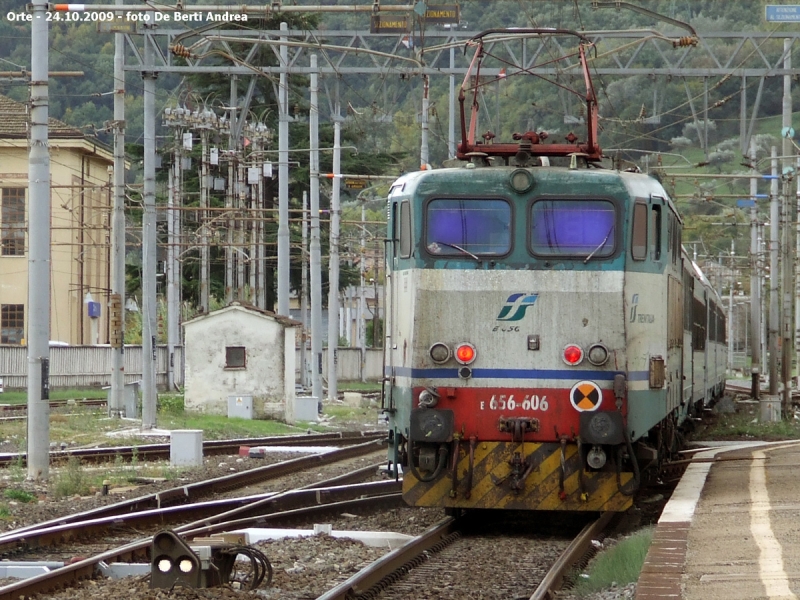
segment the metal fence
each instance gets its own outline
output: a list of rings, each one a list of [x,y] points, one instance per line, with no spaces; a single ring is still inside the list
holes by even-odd
[[[110,377],[112,353],[112,348],[108,346],[56,346],[50,348],[50,388],[99,388],[111,385]],[[5,389],[27,389],[27,347],[14,345],[0,345],[0,376],[3,380]],[[125,383],[135,382],[142,378],[142,347],[136,345],[126,346],[124,354]],[[156,383],[159,388],[166,389],[168,382],[167,368],[170,358],[167,346],[158,346],[156,350]],[[175,366],[175,380],[177,385],[183,385],[183,365],[182,347],[175,347],[175,355],[172,362]]]
[[[359,348],[339,347],[337,351],[336,369],[337,373],[337,380],[346,381],[360,381],[362,377],[362,371],[361,352]],[[368,348],[365,352],[365,359],[363,367],[364,381],[381,381],[383,368],[383,350]],[[322,350],[322,376],[327,380],[328,374],[327,347]],[[296,352],[296,359],[298,382],[301,366],[300,352],[299,348]],[[309,364],[306,368],[311,370],[311,352],[307,351],[307,360]]]
[[[98,388],[110,386],[111,358],[111,348],[107,346],[55,346],[50,348],[50,388]],[[3,381],[5,389],[27,389],[27,347],[15,345],[0,345],[0,377]],[[360,381],[362,377],[362,367],[361,354],[358,348],[339,347],[337,353],[337,379],[343,381]],[[125,383],[132,383],[142,378],[142,347],[137,345],[125,346]],[[370,381],[380,381],[382,374],[382,349],[367,349],[363,366],[364,379]],[[159,389],[166,389],[168,382],[167,367],[170,359],[167,346],[157,346],[156,383]],[[184,382],[183,347],[176,346],[174,360],[176,385],[182,386]],[[300,381],[300,350],[296,350],[296,380]],[[327,349],[323,349],[323,377],[327,379]],[[310,351],[307,356],[311,360]]]

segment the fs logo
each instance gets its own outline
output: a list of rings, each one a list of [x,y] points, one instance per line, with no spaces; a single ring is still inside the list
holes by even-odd
[[[631,303],[630,318],[631,323],[636,320],[639,297],[639,293],[632,295]]]
[[[505,321],[516,321],[520,320],[524,317],[527,308],[533,306],[539,294],[515,293],[508,297],[505,304],[498,315],[496,320]]]

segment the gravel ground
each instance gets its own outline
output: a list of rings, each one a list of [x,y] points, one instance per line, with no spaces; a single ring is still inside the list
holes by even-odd
[[[235,589],[231,586],[202,589],[175,588],[170,590],[149,588],[149,576],[124,578],[119,580],[109,580],[97,579],[83,582],[75,588],[33,596],[38,600],[50,599],[55,600],[106,600],[110,598],[124,598],[128,600],[163,600],[205,598],[231,599],[258,598],[297,600],[315,598],[338,582],[344,580],[388,551],[387,549],[371,547],[353,540],[320,535],[308,538],[296,538],[259,543],[255,546],[266,554],[273,568],[273,585],[253,591]],[[237,563],[242,572],[246,571],[246,565]]]
[[[274,573],[272,585],[264,591],[264,597],[273,599],[300,600],[317,597],[338,583],[342,582],[369,564],[387,553],[388,549],[367,546],[358,541],[320,535],[313,538],[299,538],[260,542],[257,547],[268,556],[273,565]]]
[[[372,531],[379,531],[400,533],[414,536],[419,535],[443,519],[445,515],[443,509],[429,508],[422,508],[402,507],[388,512],[366,515],[341,514],[338,518],[329,520],[333,530]],[[299,527],[311,527],[311,523],[297,525]]]
[[[3,502],[8,508],[8,513],[0,516],[0,531],[7,531],[63,516],[154,493],[207,479],[218,477],[307,455],[306,453],[268,453],[265,458],[227,457],[216,456],[204,459],[203,466],[181,470],[178,477],[161,482],[112,487],[108,495],[103,496],[100,490],[95,490],[93,494],[86,496],[56,497],[53,480],[68,469],[64,467],[51,468],[51,481],[49,485],[27,480],[19,480],[18,476],[0,471],[0,493],[9,498],[12,490],[22,490],[35,496],[36,500],[29,503],[7,499]],[[141,470],[167,468],[169,462],[157,461],[142,463]],[[86,466],[81,469],[88,474],[94,469],[108,471],[107,467]]]
[[[556,595],[556,600],[629,600],[634,598],[636,590],[636,583],[632,583],[625,586],[614,586],[608,589],[586,596],[576,596],[568,592],[562,593]]]

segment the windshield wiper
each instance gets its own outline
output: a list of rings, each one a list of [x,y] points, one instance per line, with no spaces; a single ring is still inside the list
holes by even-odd
[[[450,247],[460,251],[464,254],[469,256],[479,262],[482,260],[476,255],[472,253],[460,246],[454,244],[443,242],[438,241],[434,241],[433,243]]]
[[[607,234],[601,243],[587,256],[583,262],[585,264],[605,245],[614,229],[613,224],[612,226]]]

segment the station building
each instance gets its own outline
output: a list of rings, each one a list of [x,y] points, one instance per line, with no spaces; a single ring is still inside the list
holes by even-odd
[[[108,301],[109,291],[111,187],[113,156],[103,145],[60,121],[49,118],[49,135],[51,174],[51,341],[73,345],[108,343]],[[30,113],[27,106],[0,94],[0,233],[0,344],[25,345],[28,321],[28,168]]]

